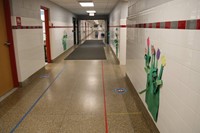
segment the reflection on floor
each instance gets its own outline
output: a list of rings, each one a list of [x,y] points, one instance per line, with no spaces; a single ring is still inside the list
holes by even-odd
[[[107,60],[86,60],[82,61],[74,60],[64,60],[65,54],[56,62],[51,64],[47,64],[44,71],[40,72],[36,78],[28,85],[26,87],[20,88],[14,93],[2,102],[0,104],[0,132],[6,133],[10,132],[23,133],[103,133],[107,132],[112,133],[148,133],[152,132],[146,122],[141,112],[136,105],[133,95],[125,80],[125,74],[122,68],[116,64],[115,59],[107,45],[105,49]],[[116,93],[112,90],[117,88],[126,88],[128,91],[122,95]],[[105,128],[107,124],[108,129]]]

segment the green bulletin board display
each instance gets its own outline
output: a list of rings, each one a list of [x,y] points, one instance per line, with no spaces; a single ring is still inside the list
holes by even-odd
[[[161,57],[161,61],[160,72],[158,69],[158,62],[160,58],[161,53],[160,49],[157,50],[157,52],[152,44],[151,47],[151,55],[150,52],[150,40],[148,37],[147,42],[147,50],[145,47],[145,57],[144,55],[145,61],[145,66],[144,68],[147,75],[146,87],[147,88],[140,92],[140,94],[146,92],[145,99],[145,101],[151,114],[152,115],[154,120],[157,122],[159,107],[160,87],[161,88],[163,84],[162,77],[164,69],[164,68],[166,65],[166,60],[165,56],[163,56]]]

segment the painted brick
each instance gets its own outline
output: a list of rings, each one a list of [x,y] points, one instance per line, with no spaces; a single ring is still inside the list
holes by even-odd
[[[196,23],[196,29],[200,29],[200,19],[198,19]]]
[[[171,22],[165,22],[165,27],[166,29],[170,29],[171,27]]]
[[[156,28],[160,28],[160,22],[157,22],[156,24]]]
[[[177,29],[178,27],[178,21],[172,21],[171,24],[171,29]]]
[[[186,27],[186,21],[178,21],[178,29],[185,29]]]
[[[149,28],[152,28],[152,23],[149,23]]]
[[[196,29],[196,27],[197,21],[195,20],[188,20],[187,22],[186,29]]]

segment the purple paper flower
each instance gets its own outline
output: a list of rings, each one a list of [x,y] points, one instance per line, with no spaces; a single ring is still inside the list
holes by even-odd
[[[161,52],[160,53],[160,49],[158,49],[157,52],[157,60],[159,60]]]

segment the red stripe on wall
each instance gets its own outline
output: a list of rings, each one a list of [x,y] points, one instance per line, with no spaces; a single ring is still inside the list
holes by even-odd
[[[108,26],[112,28],[113,27],[121,27],[119,26]]]
[[[178,21],[178,29],[185,29],[186,27],[186,21],[184,20],[182,21]]]
[[[155,28],[170,29],[185,29],[196,30],[194,29],[199,30],[200,28],[200,19],[195,19],[197,20],[185,20],[174,21],[158,22],[146,23],[136,24],[132,24],[126,26],[129,28]],[[195,24],[196,28],[194,28],[194,24],[192,24],[190,27],[190,23],[192,22],[194,23],[196,21],[196,26]],[[187,25],[188,23],[188,27]]]
[[[196,23],[196,29],[200,29],[200,19],[198,19]]]
[[[157,22],[156,24],[156,28],[160,28],[160,22]]]
[[[128,26],[124,25],[120,25],[121,28],[126,28]]]
[[[50,28],[73,28],[73,26],[50,26]]]
[[[42,29],[42,26],[12,26],[12,29]]]
[[[166,29],[170,29],[171,26],[171,22],[165,22],[165,27]]]
[[[152,28],[152,23],[149,23],[149,28]]]
[[[111,28],[126,28],[128,26],[126,25],[121,25],[117,26],[108,26]],[[129,25],[132,27],[134,25]]]

